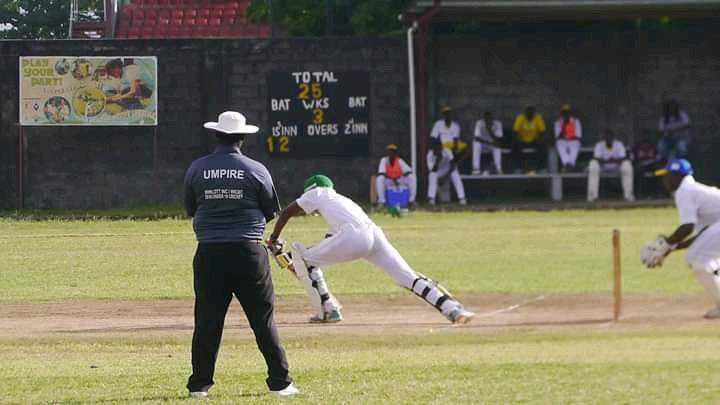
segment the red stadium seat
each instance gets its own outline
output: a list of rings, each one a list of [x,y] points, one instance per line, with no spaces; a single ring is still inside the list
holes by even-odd
[[[195,19],[197,20],[196,21],[195,24],[199,26],[204,26],[208,25],[208,20],[207,18],[199,17]]]
[[[192,26],[196,24],[196,19],[194,18],[186,18],[184,20],[183,18],[183,23],[184,27],[186,25]]]
[[[128,32],[127,38],[138,38],[141,36],[141,32],[140,28],[138,28],[132,27]]]
[[[121,19],[128,19],[128,20],[132,18],[135,8],[130,5],[127,5],[122,8],[120,13]]]
[[[224,9],[221,5],[220,7],[216,7],[212,8],[211,15],[213,17],[222,17],[224,13]]]
[[[225,8],[223,12],[223,15],[226,16],[230,16],[234,17],[238,15],[238,10],[235,8]]]
[[[188,17],[192,17],[194,18],[198,16],[198,11],[195,9],[186,9],[184,12],[184,16]]]
[[[171,21],[171,25],[179,27],[183,25],[183,20],[181,19],[172,19]]]
[[[234,25],[236,21],[235,17],[224,16],[222,20],[222,25]]]
[[[223,25],[222,22],[223,21],[219,18],[212,18],[207,21],[209,21],[209,25],[214,26],[218,26]]]
[[[177,9],[172,9],[171,14],[171,18],[175,19],[182,18],[183,18],[184,14],[184,10],[183,9],[179,9],[175,8]]]
[[[200,17],[210,18],[211,10],[208,8],[199,8],[197,14]]]

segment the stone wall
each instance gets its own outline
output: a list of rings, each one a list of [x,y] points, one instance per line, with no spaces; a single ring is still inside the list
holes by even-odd
[[[693,122],[695,136],[690,154],[700,177],[720,183],[720,170],[710,150],[720,150],[720,55],[713,50],[720,39],[720,30],[715,26],[691,26],[687,29],[682,31],[641,30],[614,28],[605,24],[578,26],[537,26],[509,31],[506,27],[488,28],[482,32],[462,35],[438,36],[432,42],[430,111],[437,112],[442,104],[448,103],[455,108],[465,136],[469,139],[475,120],[480,119],[484,111],[489,110],[507,127],[511,127],[515,117],[527,103],[535,104],[550,128],[557,116],[560,106],[565,103],[571,104],[576,115],[582,120],[586,145],[591,145],[601,137],[601,130],[609,126],[623,142],[633,143],[645,128],[657,128],[664,97],[676,97]]]
[[[54,41],[0,42],[0,73],[3,79],[0,90],[0,208],[14,208],[17,200],[18,79],[18,57],[46,55],[156,55],[158,59],[159,124],[157,128],[157,171],[153,168],[154,128],[148,127],[25,127],[23,206],[27,208],[70,208],[111,207],[153,203],[181,203],[183,173],[192,160],[212,150],[215,139],[201,126],[204,121],[215,120],[220,112],[227,109],[242,111],[251,123],[259,123],[263,131],[267,130],[266,73],[270,71],[301,70],[367,70],[371,72],[371,132],[373,157],[348,160],[292,160],[270,159],[263,148],[262,136],[250,137],[243,148],[245,153],[265,163],[273,174],[282,200],[289,200],[297,195],[303,180],[315,171],[321,171],[339,180],[338,189],[354,197],[367,199],[369,194],[368,177],[376,171],[377,157],[382,154],[387,143],[394,142],[409,150],[407,126],[408,109],[406,48],[402,40],[386,39],[299,39],[266,41],[254,40],[208,40]]]
[[[244,112],[251,122],[259,123],[263,131],[268,129],[265,76],[268,71],[361,69],[371,71],[371,98],[372,157],[346,160],[272,160],[264,151],[261,137],[250,137],[243,150],[266,164],[274,175],[281,197],[286,201],[298,195],[303,178],[318,170],[338,179],[338,190],[363,201],[368,198],[369,179],[386,144],[392,142],[409,152],[406,44],[403,39],[332,39],[219,40],[39,41],[0,41],[0,207],[15,208],[17,199],[18,135],[18,57],[22,55],[157,55],[159,66],[159,125],[157,129],[157,169],[153,170],[153,128],[83,127],[25,127],[23,205],[27,208],[70,208],[113,207],[152,203],[181,203],[183,173],[189,162],[213,149],[214,138],[200,125],[227,108]],[[431,42],[429,88],[430,111],[437,111],[444,102],[455,107],[467,140],[474,121],[489,109],[508,127],[526,102],[536,104],[550,126],[561,104],[570,103],[585,127],[586,145],[596,141],[600,130],[608,125],[625,141],[636,139],[641,129],[657,127],[662,97],[676,97],[695,123],[692,157],[701,180],[720,182],[720,169],[712,151],[720,148],[720,56],[714,51],[720,37],[720,29],[715,26],[677,31],[636,31],[599,24],[580,28],[555,25],[516,28],[494,27],[479,33],[447,36],[436,35]],[[426,117],[429,128],[436,116]]]

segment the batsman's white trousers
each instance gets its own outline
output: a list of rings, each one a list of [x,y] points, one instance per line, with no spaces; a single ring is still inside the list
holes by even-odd
[[[688,249],[686,259],[693,272],[717,306],[720,306],[720,276],[715,272],[720,272],[720,223],[716,223],[711,225],[697,237]]]
[[[483,148],[487,148],[491,150],[495,167],[498,172],[502,172],[502,153],[501,148],[484,145],[480,142],[474,141],[473,146],[472,167],[473,171],[479,171],[481,168],[481,156]]]
[[[429,172],[428,185],[428,198],[431,200],[435,200],[437,192],[439,179],[449,174],[447,170],[443,171],[439,171],[435,172]],[[450,178],[453,185],[455,189],[457,196],[459,200],[465,200],[465,193],[463,183],[457,168],[449,173]]]
[[[402,186],[407,187],[409,194],[409,202],[413,202],[416,200],[417,184],[417,180],[415,174],[412,173],[408,175],[401,177],[396,181]],[[385,203],[385,192],[388,187],[394,186],[394,181],[384,176],[378,176],[376,179],[376,189],[379,203]]]
[[[390,243],[381,228],[373,223],[359,225],[346,224],[334,235],[321,241],[316,245],[305,250],[304,255],[305,262],[310,266],[323,267],[339,263],[361,259],[365,259],[379,267],[387,274],[392,277],[396,284],[404,288],[411,289],[414,281],[420,277]],[[454,300],[448,300],[441,310],[446,316],[461,304]]]
[[[557,139],[556,146],[560,160],[562,165],[568,165],[575,166],[581,145],[580,140],[575,140]]]
[[[600,179],[601,167],[597,160],[594,159],[590,161],[589,166],[587,189],[587,197],[588,201],[593,201],[598,198],[599,180]],[[627,200],[634,200],[633,177],[633,167],[629,160],[623,160],[620,166],[620,173],[624,198]]]

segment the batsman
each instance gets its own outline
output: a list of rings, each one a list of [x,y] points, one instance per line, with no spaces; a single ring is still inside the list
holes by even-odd
[[[686,159],[674,159],[667,162],[665,167],[654,172],[658,176],[663,176],[663,183],[668,192],[672,193],[679,216],[680,226],[669,236],[659,235],[654,241],[648,242],[641,248],[641,262],[649,268],[661,267],[665,257],[675,250],[687,249],[686,259],[689,266],[715,304],[715,307],[707,312],[704,317],[708,319],[720,319],[720,189],[694,181],[692,165]]]
[[[322,268],[335,264],[361,259],[365,259],[384,270],[400,286],[409,290],[436,309],[453,324],[465,324],[473,318],[474,313],[466,310],[463,305],[438,283],[420,273],[416,273],[390,243],[384,233],[355,202],[335,191],[333,182],[325,175],[315,174],[305,181],[303,194],[282,211],[267,242],[268,247],[280,265],[290,268],[303,283],[312,305],[317,313],[310,318],[310,322],[338,322],[342,320],[341,306],[332,295],[324,278]],[[280,238],[280,234],[290,218],[315,212],[322,216],[329,226],[329,230],[324,239],[314,246],[306,247],[301,243],[297,242],[293,244],[292,254],[283,251],[285,245]]]

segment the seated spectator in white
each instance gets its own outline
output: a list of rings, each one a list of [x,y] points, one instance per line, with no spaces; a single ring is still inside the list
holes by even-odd
[[[502,174],[502,153],[500,143],[503,136],[503,129],[500,120],[494,120],[491,112],[485,112],[482,120],[478,120],[475,125],[474,133],[472,162],[473,174],[481,174],[481,155],[483,148],[488,148],[492,152],[495,170],[496,174]]]
[[[658,194],[661,190],[660,183],[654,175],[655,170],[662,168],[662,164],[660,161],[656,146],[650,139],[650,131],[646,130],[642,132],[640,140],[633,145],[631,151],[631,157],[633,162],[636,188],[638,197],[649,197],[654,194]],[[644,176],[649,173],[654,176]]]
[[[582,131],[581,121],[576,117],[571,114],[571,108],[568,104],[561,106],[560,117],[555,121],[554,128],[554,132],[556,140],[556,146],[562,166],[561,171],[566,172],[575,171],[576,162],[581,145]]]
[[[394,144],[387,145],[387,155],[381,158],[378,168],[376,183],[376,188],[378,196],[378,205],[385,205],[386,191],[389,187],[403,187],[408,189],[409,193],[409,205],[414,207],[416,198],[417,182],[416,177],[411,168],[398,154],[398,147]]]
[[[669,160],[684,157],[687,155],[691,134],[691,123],[688,114],[684,111],[680,109],[679,103],[675,100],[670,100],[664,103],[664,111],[663,115],[660,119],[658,128],[662,135],[657,145],[658,153],[661,159]]]
[[[453,153],[448,149],[443,147],[442,143],[437,139],[431,138],[430,145],[430,149],[427,154],[427,166],[429,171],[428,188],[428,201],[431,206],[435,204],[438,187],[440,182],[446,180],[448,176],[455,189],[455,191],[461,205],[466,205],[464,188]]]
[[[633,178],[633,167],[627,155],[625,146],[621,141],[616,140],[612,131],[607,130],[604,141],[599,142],[595,145],[593,158],[589,164],[587,196],[587,200],[591,202],[596,201],[598,197],[599,181],[601,172],[610,173],[619,173],[621,177],[622,187],[625,201],[634,201]]]

